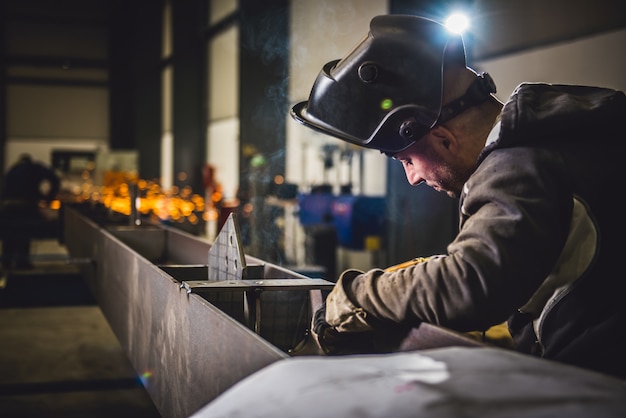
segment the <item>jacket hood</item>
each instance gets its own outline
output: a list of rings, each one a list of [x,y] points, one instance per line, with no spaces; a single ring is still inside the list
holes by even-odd
[[[581,138],[581,132],[598,131],[613,127],[626,118],[626,97],[623,92],[605,88],[581,86],[525,83],[517,87],[502,110],[500,137],[494,146],[513,146],[525,143],[541,142],[565,138]]]

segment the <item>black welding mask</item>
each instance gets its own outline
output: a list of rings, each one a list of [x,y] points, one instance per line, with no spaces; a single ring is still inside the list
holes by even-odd
[[[372,18],[369,32],[343,59],[330,62],[323,67],[313,86],[308,100],[295,105],[290,112],[293,118],[306,126],[357,145],[378,150],[388,155],[392,155],[407,148],[424,135],[438,122],[449,119],[461,111],[458,100],[442,117],[443,59],[465,66],[465,50],[461,36],[450,32],[442,25],[434,21],[420,17],[404,15],[385,15]]]

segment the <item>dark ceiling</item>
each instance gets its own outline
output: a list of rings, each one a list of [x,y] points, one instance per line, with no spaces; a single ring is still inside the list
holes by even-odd
[[[626,1],[622,0],[474,0],[472,11],[472,39],[475,59],[482,59],[509,54],[545,45],[569,41],[579,38],[625,28],[626,24]],[[623,49],[615,54],[625,54]]]
[[[549,44],[557,43],[626,27],[626,1],[622,0],[398,0],[390,2],[399,5],[405,10],[435,18],[443,18],[443,14],[457,5],[467,11],[473,21],[467,39],[471,44],[475,59],[482,59],[509,54]],[[7,22],[36,22],[61,23],[83,25],[110,25],[114,30],[117,17],[111,14],[111,5],[121,0],[4,0],[2,6]],[[126,0],[130,3],[138,3],[146,0]]]

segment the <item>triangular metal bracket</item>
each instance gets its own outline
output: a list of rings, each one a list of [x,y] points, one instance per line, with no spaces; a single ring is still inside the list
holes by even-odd
[[[208,253],[208,280],[242,280],[246,267],[245,255],[241,243],[241,237],[235,214],[231,213],[222,227]]]

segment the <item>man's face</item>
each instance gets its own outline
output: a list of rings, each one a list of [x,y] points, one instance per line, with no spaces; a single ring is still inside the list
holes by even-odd
[[[458,197],[470,173],[460,163],[461,159],[457,158],[445,146],[441,145],[441,140],[429,132],[409,148],[394,155],[393,158],[402,163],[408,181],[412,186],[424,183],[438,191],[447,193],[451,197]]]

